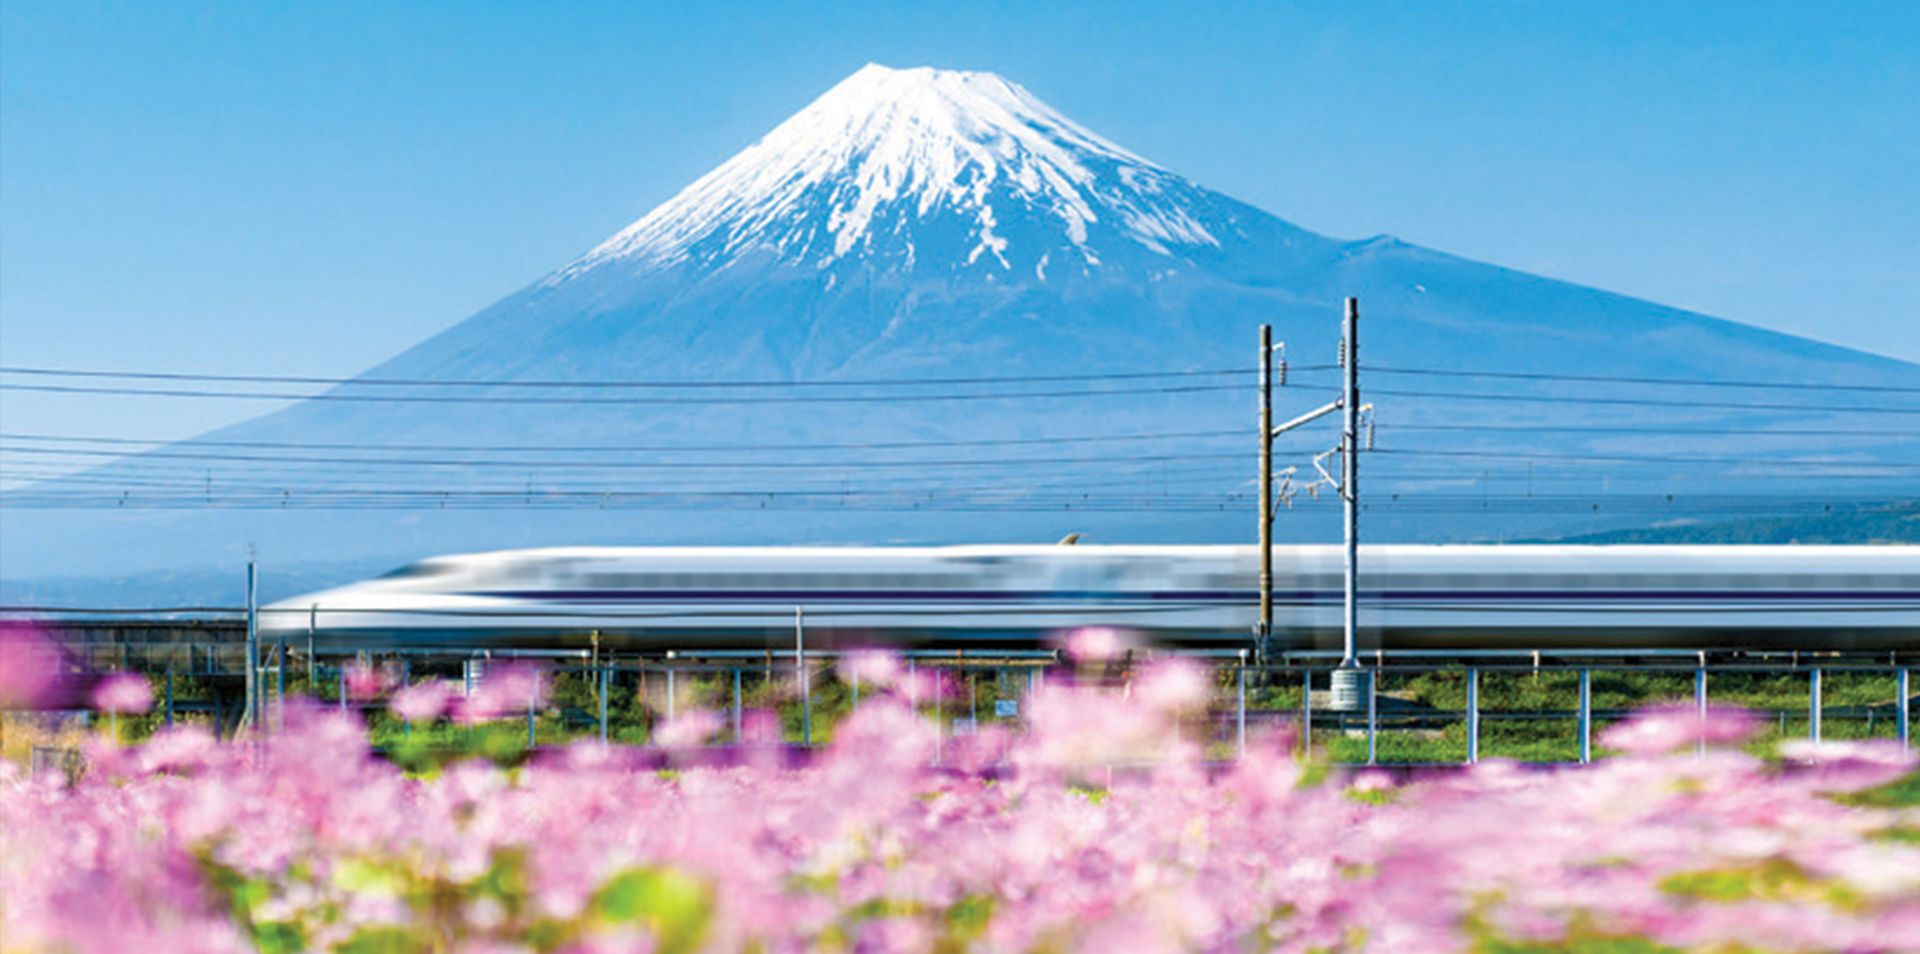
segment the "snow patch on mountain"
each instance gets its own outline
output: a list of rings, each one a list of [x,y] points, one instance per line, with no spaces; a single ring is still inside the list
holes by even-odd
[[[1101,245],[1118,238],[1163,257],[1182,249],[1221,246],[1214,229],[1188,210],[1198,189],[1172,173],[1075,123],[1019,86],[991,73],[868,66],[849,77],[761,139],[547,280],[551,287],[615,262],[641,272],[688,264],[715,269],[756,250],[769,250],[782,261],[821,269],[855,256],[910,269],[918,256],[903,239],[925,224],[949,216],[956,224],[958,244],[940,256],[1015,270],[1014,237],[995,230],[1004,221],[1054,221],[1034,247],[1015,252],[1026,271],[1051,254],[1060,234],[1088,267],[1103,261]]]

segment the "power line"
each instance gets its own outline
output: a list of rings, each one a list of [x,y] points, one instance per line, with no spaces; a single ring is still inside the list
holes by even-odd
[[[1871,393],[1897,393],[1920,394],[1920,387],[1836,384],[1788,381],[1742,381],[1572,374],[1552,372],[1465,370],[1393,367],[1362,364],[1361,371],[1392,374],[1594,383],[1619,383],[1645,385],[1790,390],[1826,390]]]
[[[1649,463],[1758,465],[1762,466],[1865,467],[1890,468],[1920,475],[1920,463],[1886,463],[1867,461],[1822,461],[1774,458],[1699,457],[1602,454],[1563,454],[1532,452],[1377,448],[1371,453],[1412,456],[1510,459],[1524,461],[1571,461]]]
[[[827,470],[917,467],[971,467],[1105,463],[1140,463],[1208,459],[1239,459],[1243,454],[1228,452],[1191,454],[1112,455],[1066,457],[915,459],[817,461],[757,460],[746,462],[714,461],[502,461],[440,458],[397,458],[284,456],[180,452],[156,450],[139,452],[138,458],[148,458],[237,462],[357,464],[363,465],[526,469],[606,469],[627,470],[720,469]],[[12,448],[11,453],[47,455],[125,458],[125,453],[103,450],[36,448]],[[756,450],[742,447],[743,453]]]
[[[679,453],[796,451],[801,450],[886,450],[998,446],[1015,446],[1244,437],[1243,429],[1111,435],[1071,435],[1037,438],[1005,438],[962,440],[892,441],[841,443],[795,443],[680,445],[540,445],[384,444],[210,440],[196,439],[172,440],[0,433],[0,441],[8,440],[59,443],[83,443],[118,446],[155,445],[318,450],[383,450],[436,452],[513,453]]]
[[[511,404],[579,406],[590,405],[766,405],[769,399],[761,397],[710,397],[690,396],[621,398],[457,395],[369,395],[328,392],[308,394],[279,392],[202,390],[0,383],[0,390],[47,393],[190,398],[207,398],[419,404]],[[779,398],[781,404],[839,404],[980,401],[1176,394],[1240,390],[1240,385],[1186,385],[1130,388],[1126,387],[1075,390],[842,396],[800,395]]]
[[[417,387],[485,387],[555,389],[657,389],[945,386],[968,384],[1033,383],[1209,377],[1246,377],[1256,373],[1248,368],[1219,368],[1067,374],[801,380],[764,379],[743,381],[679,380],[532,380],[514,379],[454,380],[445,379],[232,374],[104,369],[0,366],[0,374],[96,379],[346,386]],[[1840,384],[1797,381],[1724,380],[1646,376],[1580,374],[1561,372],[1427,368],[1363,364],[1360,370],[1373,373],[1564,382],[1636,384],[1642,385],[1920,394],[1920,386]],[[1304,373],[1336,370],[1338,365],[1294,365],[1290,371]]]
[[[1655,425],[1636,426],[1564,425],[1438,424],[1416,424],[1392,422],[1380,426],[1388,432],[1407,431],[1566,433],[1735,436],[1840,437],[1900,437],[1920,439],[1920,433],[1912,429],[1823,429],[1711,428],[1666,427]]]
[[[1920,407],[1789,404],[1750,402],[1708,402],[1685,399],[1619,398],[1488,393],[1484,392],[1446,392],[1369,388],[1368,394],[1454,400],[1541,403],[1728,409],[1814,411],[1837,413],[1920,414]]]
[[[262,375],[43,368],[0,366],[0,374],[123,380],[148,380],[211,383],[296,384],[331,386],[430,387],[485,387],[555,389],[666,389],[939,386],[1010,383],[1039,383],[1242,376],[1253,373],[1245,369],[1202,369],[1178,371],[1131,371],[1061,375],[1032,375],[843,379],[816,380],[676,381],[585,380],[581,381],[501,379],[470,380]],[[1301,370],[1317,370],[1322,366],[1310,366]]]
[[[755,459],[748,461],[508,461],[453,458],[403,458],[233,454],[152,450],[140,452],[135,459],[214,461],[226,463],[347,464],[387,467],[410,467],[509,470],[696,470],[818,470],[1048,466],[1054,465],[1147,463],[1242,459],[1245,455],[1238,452],[1174,453],[1004,458],[973,458],[804,461]],[[1701,457],[1605,454],[1567,454],[1407,448],[1378,448],[1371,453],[1415,456],[1649,463],[1758,465],[1772,467],[1870,467],[1920,473],[1920,463],[1788,459],[1777,457]],[[122,453],[106,450],[47,448],[11,448],[9,453],[48,456],[126,458]]]

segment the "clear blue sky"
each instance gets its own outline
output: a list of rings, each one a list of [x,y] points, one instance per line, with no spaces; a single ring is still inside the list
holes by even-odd
[[[538,277],[637,217],[866,62],[997,70],[1101,133],[1202,183],[1337,238],[1387,233],[1442,250],[1915,361],[1920,352],[1920,3],[1602,2],[1044,4],[758,3],[112,3],[0,1],[0,360],[13,365],[339,375],[355,373]],[[0,412],[6,430],[176,438],[260,411],[265,405],[85,402],[7,394]]]

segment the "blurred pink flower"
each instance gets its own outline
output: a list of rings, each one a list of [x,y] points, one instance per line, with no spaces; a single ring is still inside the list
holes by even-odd
[[[1138,700],[1153,710],[1170,713],[1191,710],[1205,706],[1212,695],[1206,672],[1199,666],[1187,660],[1175,657],[1157,661],[1149,666],[1135,684],[1134,691]]]
[[[35,708],[51,701],[51,690],[58,675],[59,655],[54,646],[31,624],[0,620],[0,707]]]
[[[841,659],[840,666],[846,678],[875,686],[890,686],[901,677],[903,670],[899,657],[891,652],[867,649],[850,652]]]
[[[105,677],[94,688],[91,694],[91,702],[97,710],[110,713],[129,714],[143,713],[151,708],[153,701],[153,690],[145,677],[130,673],[121,673]]]
[[[1105,662],[1117,658],[1129,648],[1130,640],[1119,630],[1108,627],[1088,627],[1070,631],[1063,640],[1062,647],[1068,657],[1076,662],[1083,663]]]
[[[1779,753],[1786,759],[1799,764],[1799,769],[1789,777],[1817,792],[1851,792],[1874,788],[1894,781],[1915,770],[1917,756],[1893,740],[1811,741],[1804,738],[1783,742]]]
[[[446,680],[434,679],[401,688],[389,701],[388,708],[396,716],[404,720],[418,722],[430,722],[440,717],[447,709],[456,691],[454,686]]]
[[[776,744],[782,742],[784,730],[778,713],[763,709],[749,709],[742,712],[741,723],[741,742],[756,744]]]
[[[662,723],[653,734],[653,741],[660,746],[670,748],[686,748],[701,745],[718,733],[725,723],[720,714],[707,710],[693,710],[678,715]]]
[[[952,677],[942,669],[930,666],[922,666],[909,673],[903,675],[895,682],[896,692],[915,704],[928,704],[956,697],[957,687]]]
[[[204,728],[196,725],[180,725],[160,730],[140,747],[138,754],[141,771],[149,773],[176,772],[190,772],[216,766],[221,761],[225,751],[218,740]]]
[[[336,951],[367,937],[446,938],[453,951],[614,950],[798,951],[824,945],[856,952],[928,950],[1229,951],[1554,949],[1597,937],[1626,950],[1920,951],[1920,844],[1883,835],[1911,823],[1913,809],[1839,803],[1826,792],[1908,770],[1912,758],[1887,744],[1785,745],[1786,768],[1734,749],[1695,759],[1627,756],[1555,772],[1493,762],[1404,781],[1386,798],[1353,798],[1393,784],[1383,771],[1331,782],[1272,738],[1256,732],[1241,762],[1202,770],[1177,755],[1176,712],[1192,688],[1168,692],[1170,710],[1149,705],[1144,673],[1131,697],[1111,687],[1049,683],[1031,698],[1029,730],[946,739],[938,768],[934,723],[894,695],[863,706],[833,727],[833,744],[796,757],[767,744],[724,766],[686,764],[664,773],[659,750],[579,743],[510,769],[471,759],[417,776],[371,754],[360,718],[290,700],[283,734],[264,744],[221,745],[199,728],[164,732],[136,750],[89,741],[90,770],[70,783],[0,763],[0,928],[9,951],[248,951],[280,925],[279,946]],[[691,713],[660,726],[662,742],[695,745],[719,724],[712,713]],[[777,741],[778,714],[749,712],[747,737]],[[1765,890],[1720,896],[1747,880]]]
[[[358,700],[371,700],[385,693],[398,683],[398,674],[389,667],[354,664],[344,668],[341,674],[348,697]]]
[[[1709,707],[1703,715],[1697,707],[1690,704],[1642,708],[1626,720],[1607,727],[1599,735],[1599,742],[1607,747],[1637,755],[1659,755],[1702,742],[1712,745],[1735,744],[1750,738],[1758,729],[1757,717],[1744,709],[1726,707]]]
[[[530,664],[514,662],[492,666],[488,669],[480,685],[455,711],[455,720],[467,723],[493,720],[537,709],[544,703],[546,687],[541,670]]]

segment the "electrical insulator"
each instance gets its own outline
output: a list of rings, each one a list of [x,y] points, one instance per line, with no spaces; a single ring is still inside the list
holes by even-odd
[[[1347,343],[1343,338],[1339,343],[1338,347],[1337,366],[1343,368],[1346,366]]]
[[[1367,424],[1367,429],[1365,449],[1368,451],[1373,451],[1375,446],[1375,422],[1370,415]]]
[[[1279,360],[1277,369],[1278,373],[1277,381],[1279,386],[1285,387],[1287,380],[1287,376],[1288,368],[1286,359],[1284,357]]]

